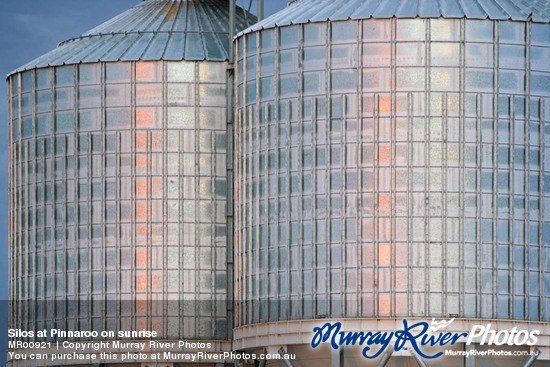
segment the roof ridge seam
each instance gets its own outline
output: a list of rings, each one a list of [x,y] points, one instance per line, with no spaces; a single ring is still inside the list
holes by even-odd
[[[175,31],[167,30],[165,31],[151,30],[149,31],[133,31],[115,32],[111,32],[101,33],[83,36],[76,37],[60,42],[56,47],[60,47],[73,42],[91,38],[119,35],[121,34],[125,35],[134,34],[144,34],[151,33],[155,34],[166,33],[198,33],[203,34],[201,33],[208,34],[228,34],[228,32],[218,31],[204,31],[200,30],[194,31]],[[171,1],[173,0],[161,0],[164,1]],[[179,1],[175,0],[174,1]]]

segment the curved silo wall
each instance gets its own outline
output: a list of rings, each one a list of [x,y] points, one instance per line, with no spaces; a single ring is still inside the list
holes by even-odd
[[[550,321],[550,210],[550,129],[550,52],[549,25],[526,22],[457,19],[392,19],[308,23],[259,30],[237,37],[236,93],[235,284],[236,326],[292,319],[426,316]]]
[[[8,77],[10,105],[9,121],[10,177],[10,297],[12,304],[11,327],[26,330],[54,329],[71,330],[156,330],[162,338],[229,339],[231,326],[228,322],[226,207],[227,203],[226,62],[139,62],[96,63],[33,69]]]

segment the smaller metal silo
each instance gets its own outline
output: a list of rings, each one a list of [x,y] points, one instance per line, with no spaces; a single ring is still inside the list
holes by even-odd
[[[8,77],[9,92],[10,202],[10,327],[26,330],[50,329],[108,331],[155,330],[160,339],[212,340],[213,351],[230,350],[232,280],[228,278],[228,214],[226,77],[229,47],[229,3],[223,0],[187,1],[150,0],[144,2],[84,34],[61,43],[56,49],[12,72]],[[255,18],[237,9],[236,25],[239,30]],[[11,365],[18,365],[24,361],[13,360]]]

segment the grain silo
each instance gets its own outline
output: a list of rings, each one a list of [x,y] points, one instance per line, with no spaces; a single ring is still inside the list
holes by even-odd
[[[158,332],[158,338],[212,341],[212,351],[231,350],[232,306],[231,252],[226,249],[232,240],[228,226],[228,161],[227,109],[227,71],[230,47],[229,26],[229,2],[224,0],[180,1],[148,0],[82,35],[59,44],[56,49],[12,72],[8,77],[9,94],[10,210],[10,327],[25,330],[45,329],[107,331],[153,330]],[[236,13],[236,29],[242,29],[256,18],[239,9]],[[14,360],[12,366],[29,362]]]
[[[331,352],[310,350],[311,330],[324,322],[342,321],[348,330],[402,330],[402,319],[454,319],[453,330],[469,332],[473,324],[491,322],[503,329],[546,330],[550,315],[550,115],[550,9],[548,1],[492,0],[485,1],[429,0],[300,0],[291,2],[287,8],[241,32],[236,39],[236,167],[235,262],[236,316],[235,343],[238,348],[260,351],[280,345],[301,355],[303,365],[330,365]],[[455,357],[432,364],[450,366],[485,366],[492,362],[479,355],[476,362]],[[362,360],[360,348],[348,348],[344,363]],[[389,362],[402,367],[411,353],[400,351]],[[496,358],[499,366],[518,365],[520,360]],[[548,344],[539,339],[543,354],[540,359],[550,359]],[[461,351],[471,346],[455,345]],[[525,344],[517,349],[530,351]]]

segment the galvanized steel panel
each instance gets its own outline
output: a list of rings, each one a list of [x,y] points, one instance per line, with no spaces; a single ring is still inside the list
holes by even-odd
[[[292,14],[285,14],[285,16],[283,17],[278,18],[276,25],[280,26],[289,25],[293,23],[293,19]]]
[[[170,31],[176,15],[178,11],[178,6],[179,2],[172,2],[171,4],[167,4],[161,11],[153,20],[149,27],[153,30],[160,31]]]
[[[62,56],[67,64],[72,64],[80,62],[85,57],[91,53],[98,48],[102,46],[102,43],[96,42],[91,38],[86,37],[73,45],[67,44],[61,47],[71,52],[71,54],[67,56]]]
[[[379,5],[379,0],[364,0],[362,6],[361,6],[353,13],[351,18],[354,19],[368,19],[372,17],[372,15],[376,9]]]
[[[145,27],[158,12],[158,7],[147,7],[141,11],[132,13],[110,26],[102,27],[93,34],[99,34],[112,32],[116,32],[121,29],[128,29],[128,31],[135,32],[140,31],[145,28]]]
[[[119,61],[121,57],[128,49],[132,43],[132,41],[135,41],[135,34],[130,34],[126,35],[115,35],[113,42],[116,45],[101,57],[101,61]]]
[[[418,13],[420,17],[429,18],[437,18],[441,16],[442,16],[442,12],[440,8],[439,3],[441,1],[435,0],[421,0],[419,6]]]
[[[195,6],[188,6],[187,13],[187,17],[188,21],[187,30],[192,30],[199,31],[200,29],[197,13],[197,10]]]
[[[227,13],[221,12],[218,9],[206,8],[203,16],[207,19],[210,19],[210,21],[204,21],[203,23],[201,19],[201,26],[203,27],[203,31],[215,32],[219,32],[223,33],[226,26],[224,25],[227,23],[228,15]]]
[[[38,58],[32,62],[30,63],[25,64],[21,69],[21,70],[25,70],[30,69],[36,67],[33,65],[41,65],[37,67],[45,67],[49,66],[49,63],[59,58],[61,58],[65,55],[67,55],[67,48],[65,47],[61,47],[53,50],[57,52],[52,52],[47,55],[44,55]]]
[[[312,14],[314,14],[318,11],[315,7],[316,3],[314,2],[310,2],[308,3],[304,1],[301,8],[296,8],[295,17],[295,23],[306,23],[308,22],[311,15]]]
[[[187,28],[187,16],[186,18],[187,12],[187,7],[185,3],[180,6],[180,10],[174,22],[172,31],[184,32]]]
[[[73,58],[77,55],[85,56],[89,54],[98,48],[102,47],[103,43],[92,43],[89,39],[85,39],[82,45],[77,47],[72,47],[72,45],[66,45],[65,47],[61,47],[62,52],[56,54],[50,58],[46,58],[41,61],[42,66],[53,66],[57,65],[70,64],[69,60]]]
[[[145,1],[78,37],[60,43],[56,49],[32,61],[11,73],[52,65],[75,64],[86,62],[111,61],[162,60],[203,60],[222,61],[228,59],[229,42],[228,25],[229,4],[227,0],[203,0],[199,1],[187,0],[172,1],[168,0],[157,0],[153,1]],[[240,30],[256,22],[256,17],[250,14],[246,18],[244,10],[238,8],[236,15],[236,29]]]
[[[292,13],[285,14],[285,17],[280,17],[279,23],[289,22],[298,23],[307,23],[312,15],[319,13],[321,9],[319,7],[317,2],[308,0],[304,0],[293,5],[294,9]],[[269,18],[258,24],[269,24]],[[292,14],[293,12],[296,19],[300,19],[300,21],[296,21],[292,20]],[[285,19],[284,21],[281,19]]]
[[[544,23],[550,23],[550,1],[542,0],[529,1],[525,0],[315,0],[299,0],[277,13],[239,33],[237,36],[255,31],[294,24],[302,24],[310,22],[335,21],[350,19],[354,20],[376,18],[384,19],[391,18],[413,18],[417,17],[430,18],[463,18],[501,20],[530,21]]]
[[[159,59],[159,54],[161,59],[163,58],[169,38],[170,33],[166,33],[157,33],[153,38],[149,44],[147,49],[144,53],[142,57],[143,60],[147,60],[151,61]]]
[[[218,60],[223,61],[224,60],[219,59],[219,55],[223,54],[222,50],[225,51],[223,48],[223,42],[219,39],[218,35],[211,33],[207,33],[203,35],[205,41],[206,59],[214,61]]]
[[[484,19],[486,18],[486,14],[483,9],[479,4],[477,0],[460,0],[460,4],[462,5],[464,10],[464,14],[466,18],[479,19]]]
[[[115,35],[106,35],[100,38],[104,39],[103,40],[102,45],[94,51],[88,54],[82,58],[82,62],[99,62],[104,55],[109,51],[114,48],[117,42],[119,42],[120,37],[115,37]]]
[[[396,12],[396,13],[398,17],[409,18],[414,18],[418,16],[419,11],[418,7],[418,3],[409,1],[401,1],[401,3]]]
[[[325,6],[313,16],[311,17],[311,21],[315,22],[316,21],[325,21],[329,19],[332,19],[335,15],[343,6],[347,5],[346,3],[332,2],[328,2],[330,3],[325,3]],[[334,20],[341,20],[335,18]],[[292,20],[291,23],[293,23]]]
[[[495,0],[502,9],[509,15],[512,20],[523,20],[530,14],[525,12],[526,9],[522,9],[515,5],[513,1],[509,0]]]
[[[130,49],[125,53],[124,58],[125,61],[135,61],[140,60],[143,54],[147,48],[152,39],[154,35],[151,33],[142,33],[139,39],[137,39],[135,43],[131,45]]]
[[[334,15],[334,20],[347,20],[351,18],[351,14],[353,14],[354,10],[358,8],[365,1],[361,0],[353,0],[346,6],[336,11]]]
[[[164,60],[178,61],[183,59],[186,34],[182,32],[172,32],[170,36],[166,50],[163,57]]]
[[[186,52],[186,60],[204,60],[206,57],[206,53],[204,49],[204,44],[203,44],[201,35],[198,33],[187,33],[187,40],[185,52]]]
[[[396,12],[398,8],[399,2],[395,1],[381,1],[379,6],[376,9],[372,15],[372,17],[377,18],[390,18],[396,16],[397,16]]]
[[[495,3],[495,0],[490,0],[492,1],[479,2],[480,5],[484,10],[486,14],[491,14],[490,18],[492,19],[496,19],[501,20],[509,19],[512,17],[508,14],[504,14],[506,13]]]
[[[446,17],[453,18],[459,18],[464,17],[464,13],[461,6],[458,1],[442,1],[440,2],[441,10],[442,14],[446,14]]]

